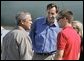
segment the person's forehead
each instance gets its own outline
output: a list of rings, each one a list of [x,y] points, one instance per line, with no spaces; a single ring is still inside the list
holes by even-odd
[[[31,15],[27,15],[24,17],[28,18],[31,18]]]
[[[50,9],[47,10],[50,11],[56,11],[56,8],[54,7]]]
[[[26,18],[27,19],[31,20],[31,18],[32,20],[31,15],[27,15]]]

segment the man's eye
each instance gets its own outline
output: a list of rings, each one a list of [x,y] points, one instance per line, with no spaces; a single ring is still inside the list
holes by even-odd
[[[52,13],[50,14],[54,15],[54,13]]]

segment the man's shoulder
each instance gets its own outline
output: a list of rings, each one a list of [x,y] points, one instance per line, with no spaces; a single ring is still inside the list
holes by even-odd
[[[23,33],[23,31],[18,29],[14,30],[11,32],[15,34],[22,35]]]
[[[42,16],[37,18],[36,19],[36,20],[43,19],[46,17]]]
[[[61,29],[59,33],[59,34],[64,35],[66,34],[66,29]]]
[[[20,30],[16,29],[14,30],[12,30],[5,36],[9,35],[7,36],[11,35],[9,36],[15,36],[22,35],[24,33]]]
[[[45,21],[46,17],[39,17],[35,19],[33,23],[36,24],[41,24]]]
[[[42,21],[46,18],[42,16],[43,17],[39,17],[34,20],[36,21],[40,22],[38,21]]]

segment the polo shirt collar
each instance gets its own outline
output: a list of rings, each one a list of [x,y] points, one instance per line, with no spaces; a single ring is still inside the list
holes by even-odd
[[[43,24],[47,24],[47,18],[44,18],[43,22],[41,23]],[[58,26],[57,20],[57,18],[53,24],[54,26]]]

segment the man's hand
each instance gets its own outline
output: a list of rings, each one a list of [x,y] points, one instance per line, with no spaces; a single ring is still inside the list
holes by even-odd
[[[56,54],[54,59],[57,60],[62,60],[63,55],[64,51],[65,50],[57,50]]]

